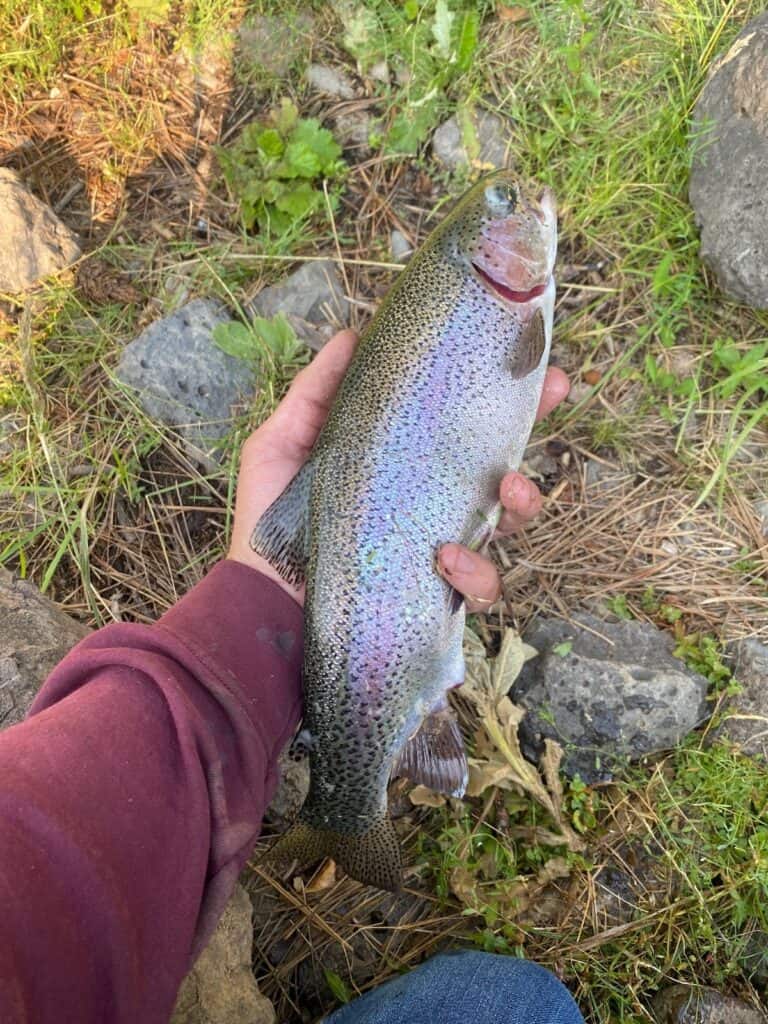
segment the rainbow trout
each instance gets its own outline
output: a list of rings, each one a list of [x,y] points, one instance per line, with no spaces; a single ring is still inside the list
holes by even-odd
[[[436,571],[436,552],[443,543],[453,540],[477,548],[489,539],[499,518],[498,488],[502,475],[520,464],[538,406],[550,346],[555,291],[556,211],[550,192],[525,189],[510,171],[499,171],[473,186],[428,238],[397,279],[362,338],[309,461],[257,523],[251,545],[293,584],[306,580],[303,739],[310,751],[310,789],[297,821],[268,854],[273,861],[335,859],[353,878],[393,891],[401,884],[401,850],[387,807],[387,787],[392,775],[402,775],[444,793],[462,796],[467,780],[467,762],[458,726],[446,702],[447,691],[463,682],[464,603]]]

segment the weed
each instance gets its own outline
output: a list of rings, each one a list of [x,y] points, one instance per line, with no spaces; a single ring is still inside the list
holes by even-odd
[[[430,132],[461,95],[467,95],[467,79],[478,51],[480,22],[491,6],[487,2],[469,3],[464,0],[407,0],[402,5],[389,0],[371,0],[367,5],[352,5],[341,0],[336,6],[345,26],[343,45],[356,60],[361,71],[366,74],[375,63],[384,61],[400,79],[401,89],[384,87],[383,94],[387,102],[390,123],[384,139],[385,151],[392,154],[414,154]]]
[[[219,149],[219,158],[228,188],[239,203],[244,227],[249,231],[256,226],[264,235],[278,237],[290,230],[294,232],[310,217],[322,209],[326,202],[326,194],[316,183],[324,178],[334,184],[342,180],[346,166],[340,158],[341,148],[327,129],[322,128],[316,119],[301,119],[291,100],[284,99],[279,107],[274,110],[269,123],[252,123],[245,128],[237,141],[227,149]],[[337,203],[338,193],[332,193],[329,199],[333,207]]]

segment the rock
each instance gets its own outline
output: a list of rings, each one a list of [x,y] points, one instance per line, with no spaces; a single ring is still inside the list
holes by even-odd
[[[278,764],[280,773],[280,779],[275,794],[266,811],[266,815],[271,822],[286,828],[294,821],[306,797],[309,787],[309,761],[307,757],[297,760],[290,756],[287,750],[281,754]]]
[[[215,326],[230,319],[223,306],[216,301],[195,299],[169,315],[153,323],[125,348],[117,368],[117,379],[138,391],[138,401],[149,417],[175,427],[198,452],[209,454],[230,429],[231,419],[238,406],[249,402],[255,387],[255,368],[247,362],[227,354],[214,343],[212,333]]]
[[[726,719],[713,733],[713,738],[725,738],[737,746],[743,754],[768,761],[768,648],[755,639],[745,639],[730,644],[727,651],[734,677],[741,687],[741,692],[731,697],[725,709]]]
[[[355,89],[349,77],[339,69],[319,64],[310,64],[306,71],[306,78],[310,86],[317,91],[342,99],[351,99],[355,97]]]
[[[507,165],[506,157],[510,135],[510,125],[497,115],[485,110],[473,112],[472,119],[476,135],[477,153],[470,152],[473,140],[463,138],[461,128],[457,117],[453,116],[446,121],[435,131],[432,142],[432,148],[435,158],[449,170],[455,170],[467,166],[475,160],[498,169]]]
[[[371,132],[375,130],[375,120],[367,111],[358,109],[340,111],[333,120],[333,126],[334,134],[344,149],[352,148],[367,153],[370,149],[369,140]]]
[[[16,579],[4,569],[0,569],[0,728],[8,727],[22,720],[45,678],[71,647],[88,634],[88,629],[67,615],[28,582]]]
[[[742,951],[738,955],[738,961],[752,985],[759,989],[764,990],[768,989],[768,933],[761,928],[758,922],[752,921],[747,923],[745,933],[748,938]]]
[[[649,624],[635,622],[609,623],[582,612],[571,626],[563,620],[540,618],[526,632],[524,640],[539,651],[539,656],[527,662],[511,690],[514,702],[529,710],[519,730],[526,755],[535,759],[542,749],[545,736],[558,740],[565,749],[563,768],[571,777],[577,773],[587,782],[608,780],[615,763],[672,747],[707,718],[707,680],[686,667],[673,653],[673,639]]]
[[[368,73],[368,74],[371,79],[386,84],[390,84],[390,70],[386,60],[382,60],[372,65]]]
[[[252,910],[249,897],[241,885],[237,886],[207,946],[180,987],[170,1024],[275,1024],[276,1018],[272,1002],[260,993],[251,966],[253,935]]]
[[[414,250],[412,245],[404,235],[399,230],[395,229],[391,232],[390,241],[390,246],[393,260],[397,262],[406,262]]]
[[[707,81],[695,106],[693,122],[695,137],[689,195],[701,233],[701,256],[713,271],[721,288],[733,298],[758,308],[768,308],[768,192],[766,188],[765,168],[768,164],[768,13],[763,13],[745,27],[726,54],[714,62]]]
[[[768,498],[763,498],[756,500],[753,504],[753,508],[760,522],[761,533],[765,536],[768,536]]]
[[[341,279],[332,260],[305,262],[301,267],[278,284],[265,288],[255,297],[250,305],[251,312],[268,318],[281,311],[292,324],[298,336],[312,349],[319,350],[338,328],[348,323],[349,305]]]
[[[292,64],[305,50],[305,38],[311,34],[315,21],[309,12],[301,11],[290,20],[286,18],[272,15],[256,14],[248,18],[239,28],[239,65],[245,63],[282,77],[288,73]]]
[[[15,450],[23,444],[25,439],[24,433],[25,427],[25,422],[17,416],[11,413],[0,416],[0,459],[7,457]]]
[[[765,1024],[768,1019],[761,1011],[736,998],[725,996],[710,988],[695,988],[678,984],[662,990],[654,998],[652,1008],[657,1024]]]
[[[0,168],[0,292],[15,293],[26,290],[46,276],[61,270],[78,259],[81,253],[75,234],[69,230],[48,206],[30,193],[17,174],[6,168]]]

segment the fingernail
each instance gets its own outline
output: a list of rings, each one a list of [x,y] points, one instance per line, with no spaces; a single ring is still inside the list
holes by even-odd
[[[459,545],[451,544],[444,547],[441,554],[441,561],[445,570],[449,573],[471,573],[476,569],[475,561],[472,555]]]

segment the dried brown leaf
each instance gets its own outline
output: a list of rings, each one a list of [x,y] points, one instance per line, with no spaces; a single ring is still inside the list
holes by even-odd
[[[315,893],[324,891],[332,887],[336,882],[336,864],[334,860],[326,858],[305,888],[305,893]]]
[[[414,806],[440,807],[446,805],[446,799],[443,795],[436,793],[424,785],[418,785],[409,792],[409,799]]]
[[[512,23],[517,23],[530,19],[530,9],[517,5],[511,6],[499,5],[497,9],[497,15],[500,20]]]

